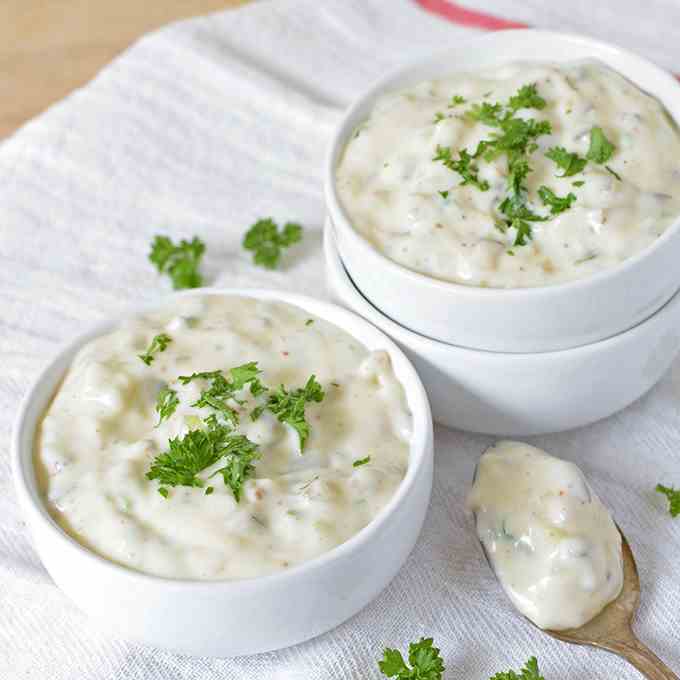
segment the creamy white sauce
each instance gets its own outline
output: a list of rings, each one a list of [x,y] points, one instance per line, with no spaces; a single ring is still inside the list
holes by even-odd
[[[296,307],[276,302],[225,296],[190,296],[154,313],[122,323],[116,330],[87,344],[76,356],[40,427],[34,452],[40,486],[50,512],[64,530],[86,547],[115,562],[147,573],[176,578],[231,579],[254,577],[276,572],[316,557],[349,539],[367,525],[393,496],[408,467],[411,420],[401,384],[396,380],[387,353],[370,351],[340,329]],[[296,432],[267,411],[254,423],[248,415],[257,401],[246,388],[238,396],[244,400],[238,430],[260,446],[262,456],[238,503],[219,476],[207,481],[207,473],[198,475],[215,488],[211,496],[202,488],[170,487],[167,500],[158,493],[159,484],[144,477],[152,460],[168,447],[168,440],[200,427],[211,409],[192,407],[205,382],[178,383],[177,376],[238,366],[250,361],[258,362],[263,383],[270,386],[302,387],[313,372],[325,391],[324,401],[307,405],[306,414],[312,432],[302,454]],[[156,396],[165,384],[176,390],[181,403],[174,414],[157,427]],[[138,359],[156,333],[170,334],[172,342],[148,367]],[[370,463],[355,467],[352,463],[369,455]]]
[[[481,457],[468,503],[475,515],[478,535],[502,586],[518,610],[541,628],[557,630],[579,627],[590,620],[620,594],[623,583],[623,570],[620,534],[609,512],[593,492],[580,469],[574,464],[551,456],[537,448],[519,442],[503,441],[492,447]]]
[[[340,199],[355,229],[383,254],[400,265],[429,276],[462,284],[506,288],[543,286],[585,277],[616,265],[651,245],[680,214],[680,137],[676,126],[660,103],[605,66],[593,61],[562,65],[515,63],[490,71],[457,74],[441,80],[423,82],[408,89],[383,95],[349,142],[337,169],[336,180]],[[470,185],[460,187],[461,176],[433,159],[439,146],[473,153],[482,139],[489,139],[495,129],[464,117],[473,104],[507,102],[523,85],[534,84],[547,103],[543,110],[521,109],[516,115],[552,123],[552,133],[536,139],[539,148],[528,157],[533,170],[526,179],[529,206],[536,214],[550,214],[538,197],[538,187],[546,185],[562,198],[571,192],[577,197],[571,208],[545,222],[532,222],[533,238],[526,246],[513,246],[517,230],[500,231],[498,206],[506,195],[507,161],[504,155],[491,162],[479,161],[479,178],[490,183],[487,192]],[[589,162],[583,171],[564,179],[555,163],[544,156],[547,149],[557,145],[586,156],[592,127],[599,126],[617,149],[606,164],[622,178],[619,182],[601,163]],[[449,106],[454,95],[466,98],[466,103]]]

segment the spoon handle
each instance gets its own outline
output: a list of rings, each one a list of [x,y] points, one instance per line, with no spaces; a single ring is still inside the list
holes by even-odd
[[[649,680],[680,680],[678,676],[648,648],[635,638],[629,643],[620,645],[616,651],[645,676]]]

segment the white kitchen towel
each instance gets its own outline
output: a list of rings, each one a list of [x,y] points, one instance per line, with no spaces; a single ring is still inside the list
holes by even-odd
[[[321,170],[325,145],[342,109],[371,81],[400,63],[473,37],[478,31],[515,22],[596,35],[639,51],[669,69],[680,71],[680,5],[674,0],[547,3],[539,0],[470,0],[463,6],[436,0],[276,0],[172,25],[140,40],[91,82],[0,144],[0,679],[5,680],[159,679],[368,680],[380,678],[375,662],[386,645],[402,648],[421,635],[434,636],[447,663],[446,679],[485,680],[494,672],[520,666],[530,655],[537,655],[546,680],[635,679],[638,674],[607,653],[563,645],[540,634],[511,610],[483,559],[463,504],[476,460],[492,438],[436,429],[436,476],[431,507],[421,539],[405,567],[382,595],[352,620],[318,639],[281,652],[231,660],[183,657],[110,638],[100,632],[56,589],[38,560],[17,507],[11,483],[8,448],[11,425],[21,394],[61,344],[97,321],[123,311],[128,304],[161,299],[168,291],[167,282],[158,278],[146,258],[151,238],[158,231],[177,237],[198,234],[207,242],[205,278],[215,286],[264,286],[324,294],[321,230],[324,216]],[[658,481],[680,485],[680,361],[659,384],[635,405],[606,421],[578,431],[536,438],[532,441],[581,465],[624,529],[639,559],[644,601],[636,624],[639,635],[680,672],[680,519],[672,521],[654,487]],[[287,253],[282,271],[270,273],[253,267],[239,244],[244,231],[257,217],[270,215],[279,220],[296,219],[306,226],[305,244]]]

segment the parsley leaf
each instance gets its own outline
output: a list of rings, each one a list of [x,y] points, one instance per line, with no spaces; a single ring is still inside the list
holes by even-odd
[[[304,387],[289,392],[282,384],[277,392],[270,394],[266,407],[275,415],[280,422],[286,423],[295,429],[298,433],[301,453],[303,451],[310,433],[310,429],[305,417],[305,408],[307,403],[314,402],[321,402],[325,395],[321,386],[313,374],[308,380]]]
[[[202,277],[198,270],[199,264],[205,250],[205,244],[196,236],[191,241],[181,240],[179,245],[174,245],[170,238],[163,236],[156,236],[152,244],[149,260],[155,265],[160,273],[169,274],[174,290],[200,287],[203,282]]]
[[[371,462],[371,457],[370,455],[362,459],[358,459],[353,462],[353,467],[359,467],[367,464]]]
[[[483,102],[482,104],[473,104],[471,109],[466,112],[466,117],[471,120],[480,122],[488,126],[499,127],[503,112],[503,106],[499,103],[491,104],[487,102]]]
[[[490,188],[488,181],[479,181],[477,165],[473,162],[480,157],[489,163],[502,155],[506,155],[508,168],[507,183],[508,193],[497,209],[505,217],[495,225],[504,234],[509,227],[516,230],[514,246],[525,245],[532,236],[531,222],[545,221],[549,218],[535,214],[527,205],[527,188],[524,182],[531,171],[528,156],[538,148],[537,137],[552,133],[550,121],[514,116],[521,109],[543,109],[547,104],[546,100],[538,94],[536,83],[522,86],[505,104],[484,102],[474,104],[465,114],[468,119],[495,128],[490,137],[479,142],[473,154],[464,149],[459,152],[459,159],[454,159],[450,148],[437,146],[434,161],[442,161],[446,167],[458,173],[462,178],[461,185],[472,184],[484,191]],[[553,194],[554,199],[560,199]],[[572,199],[568,197],[562,201]]]
[[[412,675],[411,671],[406,664],[401,653],[397,649],[385,648],[383,658],[378,664],[381,672],[388,677],[408,678]]]
[[[211,477],[220,474],[224,482],[231,490],[237,503],[239,502],[244,482],[252,475],[255,469],[253,462],[260,458],[258,445],[251,441],[246,436],[232,434],[225,440],[225,444],[221,449],[221,455],[226,458],[226,464],[211,475]]]
[[[472,184],[482,191],[488,191],[489,185],[486,180],[479,180],[477,166],[473,163],[474,157],[469,154],[467,150],[463,149],[459,151],[459,158],[456,160],[452,157],[451,148],[437,145],[436,150],[436,154],[433,160],[442,162],[444,166],[460,175],[462,179],[459,185],[467,185]]]
[[[201,487],[204,483],[195,475],[219,461],[220,456],[216,446],[215,430],[207,431],[197,429],[189,432],[183,437],[171,438],[168,443],[169,447],[168,451],[161,453],[154,459],[146,476],[149,480],[157,479],[161,485]]]
[[[150,480],[158,480],[160,484],[159,493],[167,498],[167,486],[176,486],[203,487],[204,483],[197,475],[216,463],[222,458],[226,458],[226,465],[213,474],[222,474],[225,483],[230,487],[238,503],[244,481],[254,472],[253,461],[259,458],[258,446],[243,436],[234,434],[226,427],[217,424],[213,421],[206,430],[199,429],[190,431],[183,437],[177,437],[169,440],[169,449],[157,456],[152,462],[146,477]]]
[[[541,97],[537,92],[537,84],[529,84],[521,87],[516,94],[509,99],[508,106],[513,113],[520,109],[543,109],[546,105],[546,100]]]
[[[268,269],[275,269],[280,261],[282,250],[302,240],[302,226],[292,222],[285,223],[281,231],[271,217],[259,220],[252,225],[246,233],[243,240],[243,248],[254,252],[253,259],[254,263]]]
[[[522,669],[519,674],[511,670],[506,672],[496,674],[489,680],[544,680],[543,676],[540,676],[538,664],[536,657],[531,657]]]
[[[544,205],[549,206],[551,215],[556,215],[568,210],[576,199],[576,195],[570,191],[566,196],[562,197],[555,194],[549,187],[542,185],[538,190],[539,196]]]
[[[669,487],[659,484],[655,488],[656,491],[663,494],[667,497],[669,504],[669,509],[670,515],[674,518],[680,515],[680,489],[676,489],[673,487]]]
[[[434,118],[433,122],[436,124],[446,119],[446,116],[441,112],[436,112]]]
[[[578,156],[576,153],[567,152],[565,148],[556,146],[549,149],[546,153],[546,157],[555,162],[565,172],[559,177],[567,177],[575,175],[583,170],[587,163],[586,159]]]
[[[609,160],[615,151],[615,147],[606,137],[601,127],[595,125],[590,132],[590,146],[586,154],[586,158],[599,164],[602,164]]]
[[[178,379],[183,385],[185,385],[196,379],[204,379],[209,380],[219,375],[222,375],[222,371],[216,370],[217,371],[203,372],[197,372],[187,376],[179,376]]]
[[[532,229],[530,224],[523,220],[517,219],[512,221],[510,226],[516,229],[516,236],[512,246],[523,246],[527,244],[527,241],[532,239],[533,237]]]
[[[154,354],[161,352],[164,352],[168,345],[172,342],[172,338],[165,333],[161,333],[154,337],[151,342],[145,353],[137,356],[149,367],[155,358]]]
[[[259,405],[252,410],[250,415],[252,421],[255,421],[259,419],[264,411],[266,410],[266,406],[262,405]]]
[[[452,108],[462,104],[466,103],[466,98],[460,95],[453,95],[450,102],[448,105],[448,108]]]
[[[499,211],[507,217],[509,222],[516,220],[524,220],[534,222],[543,221],[547,221],[548,218],[535,214],[525,204],[523,196],[507,196],[499,206]]]
[[[208,388],[202,391],[198,400],[191,405],[195,407],[209,407],[220,413],[230,423],[234,426],[238,424],[239,420],[238,412],[228,402],[232,400],[239,404],[243,402],[236,398],[235,394],[249,384],[251,395],[256,396],[268,390],[257,377],[261,372],[258,368],[256,362],[251,362],[229,369],[229,381],[220,370],[208,372],[195,373],[188,376],[181,376],[177,379],[185,385],[196,379],[202,379],[209,382]]]
[[[537,121],[533,119],[526,120],[506,116],[499,124],[501,128],[502,134],[498,134],[490,141],[480,143],[491,150],[484,152],[485,159],[491,160],[500,153],[505,152],[525,153],[535,149],[530,147],[531,142],[540,136],[551,133],[552,129],[549,121]]]
[[[508,161],[508,185],[512,195],[518,198],[527,190],[523,183],[531,169],[526,158],[520,155],[514,155],[516,156]]]
[[[268,390],[259,380],[258,375],[262,373],[257,366],[257,362],[249,362],[247,363],[230,369],[231,385],[234,391],[242,389],[249,384],[251,395],[256,396]]]
[[[179,400],[176,391],[166,386],[158,392],[155,410],[159,415],[159,420],[156,426],[160,425],[162,421],[172,416],[179,404]]]
[[[516,236],[512,246],[521,246],[526,245],[528,240],[532,239],[532,228],[530,222],[547,221],[548,217],[543,217],[532,212],[526,205],[526,197],[524,193],[519,193],[506,197],[499,206],[499,210],[505,217],[505,227],[513,227],[516,231]]]
[[[422,638],[419,642],[409,644],[409,650],[408,661],[411,667],[407,664],[398,650],[388,648],[384,650],[383,658],[379,663],[379,669],[385,676],[399,680],[441,680],[445,668],[438,648],[434,647],[432,638]]]

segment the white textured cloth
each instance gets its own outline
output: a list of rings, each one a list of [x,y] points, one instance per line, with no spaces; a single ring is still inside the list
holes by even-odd
[[[390,587],[354,619],[318,639],[281,652],[234,660],[192,659],[138,646],[102,635],[53,585],[35,554],[15,502],[8,459],[10,428],[21,395],[61,342],[138,301],[160,299],[169,289],[145,260],[152,235],[160,231],[176,237],[198,234],[208,243],[204,269],[208,284],[275,287],[324,294],[321,230],[324,215],[321,169],[326,142],[343,107],[369,82],[400,63],[474,35],[476,29],[438,19],[408,0],[281,0],[176,24],[143,38],[90,83],[0,144],[0,679],[5,680],[148,679],[368,680],[379,677],[376,661],[385,645],[401,647],[422,635],[433,635],[445,658],[448,679],[481,680],[537,655],[546,680],[637,678],[636,672],[607,653],[564,645],[542,635],[513,612],[483,560],[463,504],[476,459],[492,439],[438,428],[436,435],[436,476],[431,507],[418,547]],[[614,512],[637,554],[643,585],[643,602],[636,626],[641,637],[680,672],[680,519],[672,521],[654,487],[658,481],[680,485],[680,362],[659,385],[632,407],[608,420],[582,430],[534,439],[534,443],[580,464]],[[671,69],[680,69],[680,5],[674,0],[547,3],[539,0],[469,0],[467,6],[540,27],[585,32],[625,44]],[[253,267],[239,245],[243,231],[256,217],[299,220],[307,226],[305,244],[286,257],[284,271],[271,273]]]

